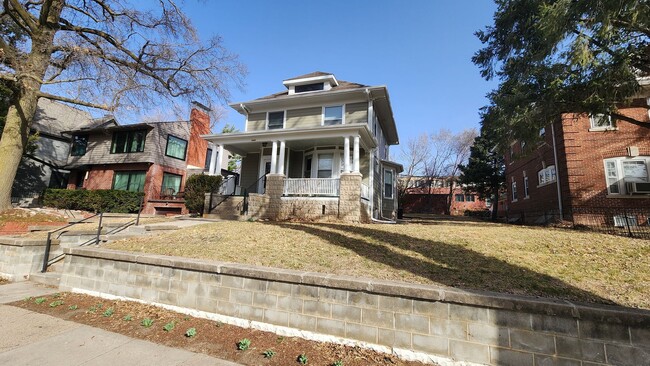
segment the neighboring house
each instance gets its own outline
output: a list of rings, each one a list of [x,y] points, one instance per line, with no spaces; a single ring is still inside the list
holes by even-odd
[[[36,149],[32,152],[28,152],[24,155],[18,168],[12,188],[12,202],[22,205],[30,205],[34,199],[39,197],[46,188],[65,188],[68,180],[69,170],[65,167],[69,153],[71,138],[62,132],[80,128],[88,128],[103,123],[106,119],[93,119],[88,113],[69,106],[65,104],[40,98],[31,128],[31,134],[38,133],[38,138],[35,143]]]
[[[432,178],[421,176],[401,176],[399,179],[401,184],[405,185],[401,206],[405,213],[422,213],[445,214],[447,210],[447,204],[449,195],[450,183],[448,178]],[[463,187],[455,186],[452,195],[450,214],[455,216],[458,215],[463,215],[468,211],[485,211],[490,207],[486,201],[481,199],[474,193],[464,190]]]
[[[283,81],[285,91],[250,101],[230,105],[246,117],[245,132],[203,136],[220,149],[225,149],[242,156],[239,187],[236,192],[246,196],[215,201],[220,205],[211,207],[212,214],[231,217],[234,213],[247,212],[249,216],[274,219],[334,219],[346,221],[367,221],[374,219],[396,219],[397,201],[396,178],[403,168],[389,159],[389,146],[398,144],[398,136],[386,86],[370,86],[338,80],[332,73],[315,72]]]
[[[189,121],[160,122],[119,125],[114,119],[100,126],[69,131],[72,141],[67,166],[70,171],[68,189],[112,189],[144,192],[144,201],[143,214],[179,214],[187,212],[182,195],[188,174],[205,172],[210,165],[210,159],[215,159],[216,149],[209,149],[208,142],[200,137],[210,132],[210,120],[206,108],[197,103],[193,103]]]
[[[603,115],[591,116],[584,114],[563,114],[561,118],[540,131],[542,142],[535,146],[527,146],[522,142],[513,143],[506,158],[507,215],[510,222],[544,223],[560,219],[572,221],[577,224],[622,225],[622,215],[634,216],[635,223],[647,225],[650,212],[650,122],[648,107],[650,100],[646,96],[633,99],[630,104],[619,108],[620,115],[632,118],[640,123],[633,123]]]

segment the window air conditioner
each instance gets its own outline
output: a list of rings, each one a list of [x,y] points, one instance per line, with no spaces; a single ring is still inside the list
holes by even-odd
[[[650,194],[650,183],[649,183],[648,183],[626,182],[626,192],[629,194]]]

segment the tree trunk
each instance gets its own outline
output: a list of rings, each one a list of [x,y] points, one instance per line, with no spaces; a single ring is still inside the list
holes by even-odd
[[[492,222],[497,220],[498,211],[499,195],[499,190],[498,186],[494,189],[493,196],[494,198],[492,206],[491,218]]]
[[[17,93],[9,109],[3,133],[0,142],[0,156],[2,160],[0,167],[0,211],[11,208],[11,190],[29,134],[33,118],[36,111],[39,94],[51,57],[56,29],[54,28],[59,22],[64,0],[55,0],[48,9],[48,13],[44,15],[45,24],[37,23],[37,29],[33,30],[31,50],[27,58],[23,64],[17,66],[16,75]]]
[[[446,215],[451,215],[451,207],[453,203],[454,187],[454,180],[452,179],[450,179],[450,184],[448,197],[447,198]]]

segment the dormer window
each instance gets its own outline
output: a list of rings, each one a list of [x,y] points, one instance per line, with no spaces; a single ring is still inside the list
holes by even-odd
[[[295,93],[300,93],[314,91],[319,91],[324,90],[324,83],[311,83],[313,84],[296,85],[295,88]]]

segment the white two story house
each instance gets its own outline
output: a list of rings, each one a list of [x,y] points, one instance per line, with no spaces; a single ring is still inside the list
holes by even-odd
[[[206,135],[202,136],[216,147],[215,152],[225,150],[242,155],[240,182],[237,193],[246,197],[222,205],[254,216],[276,219],[337,219],[345,221],[369,221],[395,218],[397,207],[396,179],[402,168],[400,164],[390,161],[389,146],[398,144],[398,136],[387,88],[383,86],[370,86],[339,80],[332,73],[316,72],[282,81],[286,91],[244,102],[229,105],[246,117],[245,131],[240,133]],[[227,213],[217,207],[226,199],[214,199],[210,214]],[[213,171],[219,171],[220,167],[215,166]]]

